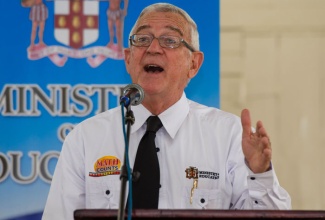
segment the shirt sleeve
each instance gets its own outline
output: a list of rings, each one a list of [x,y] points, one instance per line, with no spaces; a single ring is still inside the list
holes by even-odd
[[[76,140],[75,136],[78,136],[78,133],[73,129],[67,137],[63,145],[58,162],[56,166],[52,181],[50,190],[44,211],[42,219],[45,220],[49,220],[66,219],[64,220],[74,219],[73,214],[74,210],[79,209],[85,208],[85,188],[84,165],[84,159],[83,148],[77,143],[73,140]]]
[[[241,167],[237,167],[233,174],[232,191],[231,209],[251,209],[258,210],[256,209],[273,210],[286,210],[291,209],[291,199],[289,195],[286,190],[281,187],[275,173],[274,169],[260,174],[254,174],[245,164]]]
[[[254,174],[247,166],[246,168],[248,171],[247,182],[249,195],[251,200],[253,210],[254,209],[291,209],[291,199],[289,195],[280,185],[275,173],[274,169],[264,173],[258,174]]]

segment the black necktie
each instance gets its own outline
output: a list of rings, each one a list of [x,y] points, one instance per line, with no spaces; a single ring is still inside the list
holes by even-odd
[[[157,154],[157,150],[155,144],[155,140],[156,132],[163,126],[158,116],[150,116],[147,120],[147,129],[139,144],[133,169],[133,173],[138,177],[133,182],[133,208],[138,209],[158,209],[158,203],[160,183],[160,175],[159,164]]]

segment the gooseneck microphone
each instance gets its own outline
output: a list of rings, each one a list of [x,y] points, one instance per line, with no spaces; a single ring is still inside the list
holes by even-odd
[[[144,98],[144,91],[140,85],[136,84],[128,84],[123,90],[120,99],[121,110],[123,122],[123,132],[125,141],[124,162],[121,168],[121,172],[120,177],[121,183],[120,198],[118,214],[118,220],[124,220],[125,208],[125,200],[127,196],[126,187],[127,181],[129,181],[129,193],[130,195],[128,201],[128,218],[132,215],[132,176],[133,175],[129,164],[129,157],[128,153],[130,136],[131,130],[131,125],[135,123],[135,118],[130,106],[131,105],[135,106],[140,104]],[[124,117],[124,106],[127,109]],[[126,132],[124,124],[127,124],[127,130]]]
[[[122,96],[120,98],[120,104],[125,104],[123,105],[127,108],[130,105],[136,106],[137,105],[141,104],[141,103],[144,98],[144,91],[140,85],[134,83],[126,86],[123,90]]]

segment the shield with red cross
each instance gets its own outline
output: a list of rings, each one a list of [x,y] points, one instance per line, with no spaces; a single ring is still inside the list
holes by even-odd
[[[99,33],[98,29],[99,1],[75,0],[69,0],[67,1],[55,1],[54,7],[55,19],[55,27],[54,34],[57,41],[67,46],[77,49],[97,41]]]

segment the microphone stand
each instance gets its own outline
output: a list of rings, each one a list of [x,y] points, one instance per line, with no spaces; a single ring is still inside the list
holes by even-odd
[[[125,151],[124,156],[124,162],[121,168],[121,176],[120,174],[121,183],[120,200],[118,214],[118,220],[124,220],[125,210],[125,206],[126,188],[126,184],[128,180],[128,175],[126,165],[126,154],[129,153]],[[135,121],[134,115],[131,109],[131,105],[130,104],[127,108],[125,120],[125,122],[127,125],[127,145],[129,145],[129,144],[131,125],[133,125]]]

